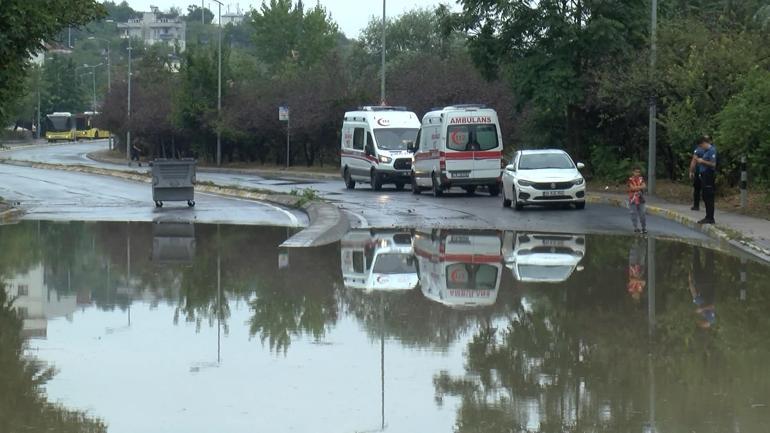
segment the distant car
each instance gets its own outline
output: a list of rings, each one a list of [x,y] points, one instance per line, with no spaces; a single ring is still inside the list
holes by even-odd
[[[503,173],[503,207],[510,207],[513,203],[516,210],[520,210],[527,205],[540,205],[560,203],[571,203],[578,209],[585,209],[585,181],[579,170],[585,166],[581,163],[575,164],[571,157],[565,152],[561,150],[552,149],[550,150],[524,150],[514,153],[513,162],[506,167]]]

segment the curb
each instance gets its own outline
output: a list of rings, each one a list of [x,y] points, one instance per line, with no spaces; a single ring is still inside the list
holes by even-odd
[[[770,252],[748,239],[741,239],[736,237],[717,225],[706,225],[698,224],[696,220],[690,217],[669,209],[647,203],[646,209],[647,214],[657,216],[674,221],[682,225],[702,233],[708,236],[726,246],[730,246],[766,263],[770,263]],[[618,198],[599,195],[588,195],[586,199],[589,204],[603,204],[623,208],[628,208],[626,201]]]
[[[198,184],[194,186],[196,192],[202,192],[266,202],[280,206],[302,210],[307,213],[311,224],[284,242],[283,247],[310,247],[321,246],[339,241],[350,228],[349,221],[336,206],[318,200],[302,205],[299,197],[282,194],[267,194],[259,191],[205,184]],[[108,176],[144,183],[151,183],[152,179],[150,172],[138,173],[78,165],[67,166],[54,164],[2,159],[0,163],[11,165],[43,169],[50,169]]]
[[[12,207],[0,212],[0,225],[13,223],[17,222],[18,218],[23,215],[24,211],[18,208]]]
[[[217,168],[215,167],[198,167],[196,170],[201,173],[226,173],[231,174],[254,175],[265,177],[274,176],[314,180],[337,180],[341,179],[340,174],[324,173],[302,172],[295,172],[282,170],[260,169]],[[86,155],[86,157],[96,162],[108,164],[120,165],[125,163],[125,161],[118,162],[111,158],[106,158],[99,156],[93,152]]]

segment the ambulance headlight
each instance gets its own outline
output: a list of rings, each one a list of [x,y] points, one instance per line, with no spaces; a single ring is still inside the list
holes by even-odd
[[[392,161],[392,158],[387,156],[382,155],[379,157],[379,161],[382,163],[388,164],[389,163]]]

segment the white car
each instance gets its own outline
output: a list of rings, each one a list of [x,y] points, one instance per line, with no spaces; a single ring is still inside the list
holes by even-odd
[[[526,205],[539,205],[559,203],[573,203],[577,209],[585,209],[585,181],[579,170],[585,166],[581,163],[575,164],[571,157],[563,150],[524,150],[516,152],[513,157],[513,163],[508,165],[503,172],[503,207],[510,207],[513,203],[516,210],[520,210]]]

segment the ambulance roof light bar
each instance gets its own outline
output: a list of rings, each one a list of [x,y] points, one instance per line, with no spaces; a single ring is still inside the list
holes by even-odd
[[[454,105],[443,107],[443,110],[458,109],[483,109],[487,108],[486,104],[458,104]],[[438,108],[437,110],[442,110],[442,108]]]
[[[359,111],[370,111],[374,112],[379,111],[407,111],[407,107],[401,106],[363,106],[359,107]]]

